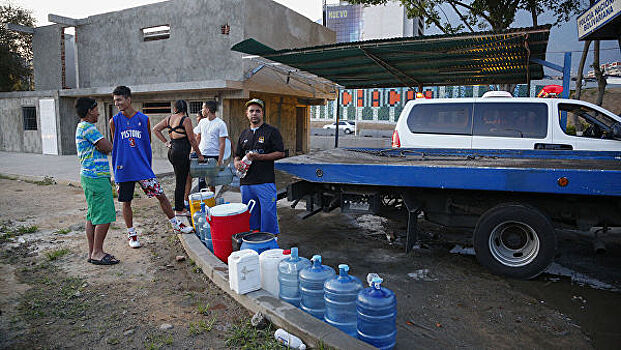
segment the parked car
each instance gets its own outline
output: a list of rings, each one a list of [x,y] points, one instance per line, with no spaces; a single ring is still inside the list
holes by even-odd
[[[344,131],[346,134],[350,134],[354,132],[355,130],[355,126],[354,122],[348,121],[339,121],[339,129],[340,131]],[[331,130],[335,130],[336,128],[336,122],[333,123],[324,125],[323,129]]]
[[[436,99],[432,100],[420,99],[408,101],[397,122],[393,135],[392,146],[396,148],[454,148],[477,149],[546,149],[569,150],[621,151],[621,117],[593,104],[579,100],[530,98],[493,97],[488,98]]]

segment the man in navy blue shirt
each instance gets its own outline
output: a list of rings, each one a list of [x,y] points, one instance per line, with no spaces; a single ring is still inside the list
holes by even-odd
[[[246,156],[252,163],[247,171],[246,176],[240,179],[240,188],[242,196],[242,202],[246,204],[253,198],[257,203],[251,214],[250,223],[250,229],[277,234],[279,233],[276,202],[277,193],[275,184],[274,161],[284,157],[284,147],[282,137],[278,129],[265,123],[263,118],[264,102],[259,99],[252,99],[246,102],[246,115],[250,123],[250,128],[243,131],[240,136],[236,149],[234,162],[237,169],[243,170],[242,158]]]

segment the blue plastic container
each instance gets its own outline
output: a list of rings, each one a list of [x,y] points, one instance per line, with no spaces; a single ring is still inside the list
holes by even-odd
[[[329,324],[339,329],[353,337],[357,337],[357,318],[356,303],[358,294],[363,288],[362,282],[357,277],[348,275],[349,266],[345,264],[339,264],[339,275],[331,279],[327,280],[324,284],[324,293],[325,309],[324,320]]]
[[[299,288],[299,272],[303,269],[310,266],[311,262],[307,259],[303,257],[299,257],[297,247],[292,247],[290,257],[283,259],[279,264],[278,269],[279,291],[279,298],[297,307],[300,307],[300,300],[301,298]]]
[[[276,236],[273,234],[265,232],[253,232],[253,233],[246,235],[242,237],[242,243],[239,250],[248,249],[255,250],[259,254],[267,250],[279,248],[276,240]]]
[[[211,236],[211,232],[209,223],[206,219],[202,226],[201,233],[202,238],[201,240],[210,251],[213,252],[213,245]]]
[[[316,255],[311,259],[312,265],[301,270],[299,275],[300,283],[300,291],[301,297],[300,306],[302,310],[321,320],[324,319],[325,304],[324,299],[324,285],[325,281],[332,278],[336,275],[334,269],[321,263],[321,256]]]
[[[376,276],[372,281],[372,286],[364,289],[359,292],[356,304],[358,318],[357,325],[358,338],[382,350],[391,349],[395,346],[396,340],[396,318],[397,312],[395,295],[391,290],[381,286],[382,279]]]
[[[201,210],[196,212],[193,217],[193,221],[195,224],[195,231],[200,240],[203,241],[203,228],[205,223],[207,223],[206,216],[205,202],[200,202]]]

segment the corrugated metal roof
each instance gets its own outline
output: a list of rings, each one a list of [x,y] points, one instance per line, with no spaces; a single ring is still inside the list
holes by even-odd
[[[345,43],[281,50],[275,50],[253,39],[247,39],[233,46],[232,50],[252,55],[256,55],[312,73],[348,88],[362,88],[412,86],[499,84],[504,83],[525,83],[527,79],[527,68],[530,73],[530,79],[542,79],[544,70],[540,64],[528,63],[529,58],[544,59],[551,25],[536,27],[512,29],[499,32],[486,32],[385,39]]]

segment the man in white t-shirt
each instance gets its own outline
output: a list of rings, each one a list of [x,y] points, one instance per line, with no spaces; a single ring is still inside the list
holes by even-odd
[[[228,132],[227,127],[224,121],[216,116],[217,104],[215,101],[205,101],[202,106],[202,112],[203,118],[194,129],[194,133],[197,134],[199,142],[199,149],[205,158],[210,158],[217,159],[217,165],[220,166],[223,164],[225,151],[226,140],[228,137]],[[206,182],[204,178],[199,178],[199,189],[206,188]],[[215,190],[215,186],[208,186],[213,193]]]

